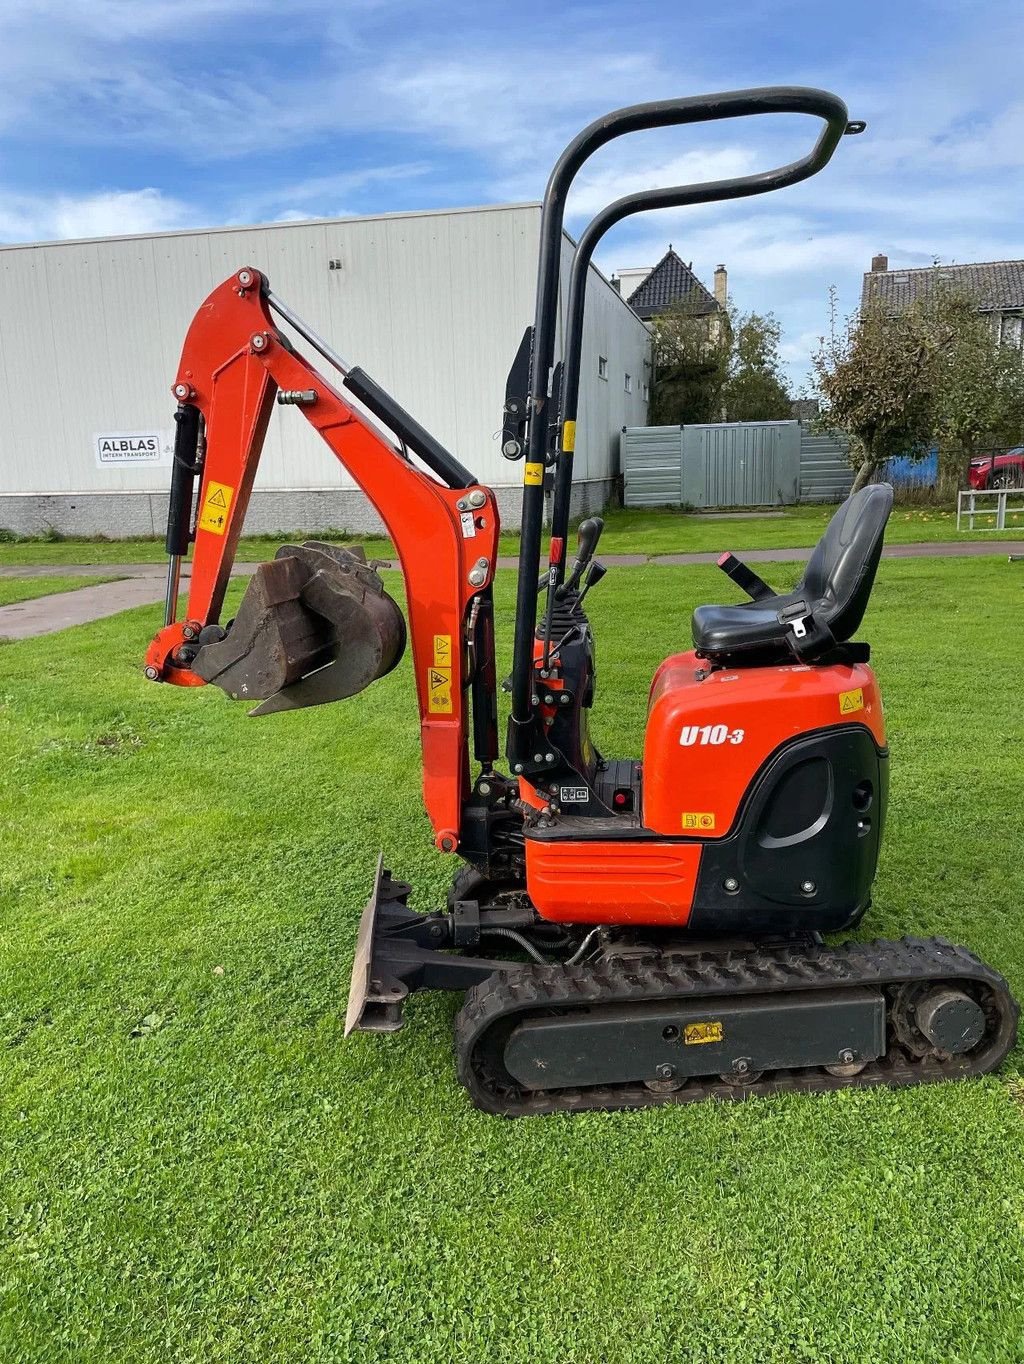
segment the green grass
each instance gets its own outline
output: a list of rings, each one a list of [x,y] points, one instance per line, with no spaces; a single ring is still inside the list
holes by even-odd
[[[1024,1333],[1024,1092],[1018,1050],[1002,1074],[969,1084],[506,1122],[474,1112],[453,1073],[453,996],[414,997],[403,1035],[341,1037],[351,946],[379,847],[423,908],[439,903],[455,864],[433,850],[421,800],[410,662],[342,706],[252,721],[213,687],[196,691],[145,684],[139,666],[160,610],[145,608],[58,635],[5,646],[0,677],[0,811],[4,849],[0,877],[0,1360],[173,1362],[444,1361],[585,1364],[661,1361],[1019,1361]],[[871,934],[940,933],[969,943],[1024,990],[1020,668],[1021,567],[988,560],[885,562],[867,626],[886,693],[893,754],[892,803]],[[640,752],[648,678],[663,655],[685,645],[690,607],[723,592],[715,569],[645,568],[615,571],[592,595],[601,666],[596,735],[610,755]],[[506,642],[513,575],[501,574],[496,595]],[[768,571],[781,584],[794,565]]]
[[[658,554],[686,552],[810,547],[816,542],[836,509],[835,505],[789,507],[783,515],[732,519],[708,514],[689,514],[669,509],[615,509],[605,514],[608,525],[601,542],[601,552]],[[946,508],[922,508],[896,505],[887,526],[886,543],[928,543],[989,538],[1024,538],[1024,512],[999,535],[978,531],[972,533],[956,531],[956,513]]]
[[[113,576],[64,576],[28,577],[23,578],[0,576],[0,607],[36,598],[120,580]]]
[[[836,507],[803,506],[787,509],[784,515],[729,519],[703,514],[688,514],[670,509],[629,510],[612,507],[603,513],[607,525],[600,544],[602,554],[645,554],[809,547],[815,543]],[[26,540],[0,543],[0,564],[87,564],[156,563],[164,560],[163,541],[155,539],[65,541]],[[1024,538],[1024,513],[1009,516],[1004,532],[956,532],[956,512],[943,508],[896,507],[885,536],[889,543],[925,543],[945,541]],[[272,557],[278,546],[289,539],[303,538],[303,532],[283,533],[273,536],[243,537],[235,559],[239,562],[258,562]],[[388,540],[330,532],[330,539],[354,539],[366,545],[369,556],[387,557],[395,553]],[[518,535],[502,534],[500,552],[505,555],[518,554]]]

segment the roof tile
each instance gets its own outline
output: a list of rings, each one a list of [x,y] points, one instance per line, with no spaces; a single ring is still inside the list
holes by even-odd
[[[964,291],[976,298],[979,311],[1024,310],[1024,260],[955,265],[941,265],[919,269],[866,272],[863,279],[861,308],[876,300],[889,312],[898,312],[913,302],[926,298],[938,285]]]
[[[718,305],[714,297],[697,278],[671,247],[662,259],[627,300],[630,307],[645,320],[665,310],[674,303],[684,300],[690,301],[697,314],[708,314],[718,310]]]

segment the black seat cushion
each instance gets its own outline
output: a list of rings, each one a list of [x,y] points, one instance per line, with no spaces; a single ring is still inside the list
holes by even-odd
[[[704,605],[694,611],[692,624],[694,645],[700,654],[714,660],[741,663],[766,663],[791,659],[795,651],[807,659],[851,638],[863,619],[881,554],[884,532],[892,506],[893,490],[889,484],[874,484],[859,491],[839,507],[811,555],[799,584],[793,591],[735,605]],[[802,603],[809,617],[807,649],[802,648],[791,624],[778,619],[781,612],[799,615]]]

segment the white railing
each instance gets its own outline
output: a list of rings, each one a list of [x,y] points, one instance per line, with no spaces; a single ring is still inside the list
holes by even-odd
[[[1024,515],[1024,489],[1003,488],[982,490],[969,489],[958,492],[957,531],[1005,531],[1007,515]],[[986,523],[975,527],[976,517],[983,517]],[[1014,521],[1012,528],[1024,530],[1024,524]],[[1008,504],[1008,499],[1016,499],[1016,504]],[[977,499],[983,500],[979,506]],[[996,500],[993,506],[992,499]]]

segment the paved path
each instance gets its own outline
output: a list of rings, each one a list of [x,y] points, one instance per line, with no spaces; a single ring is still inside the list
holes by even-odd
[[[48,633],[115,614],[126,609],[163,600],[166,571],[165,564],[105,564],[91,565],[0,565],[0,577],[80,576],[122,576],[124,580],[35,599],[0,608],[0,637],[17,639]],[[966,541],[896,544],[884,547],[885,558],[974,557],[1024,553],[1024,539],[1011,541]],[[648,555],[609,554],[599,556],[606,566],[680,566],[715,563],[719,555],[713,552]],[[811,548],[780,548],[738,551],[741,558],[751,562],[802,562],[808,558]],[[251,563],[236,563],[233,573],[243,576],[250,575],[258,565]],[[500,568],[517,568],[517,558],[504,556],[497,561]],[[187,581],[187,565],[181,583],[184,592]]]
[[[21,639],[53,632],[106,617],[136,606],[150,604],[163,599],[164,591],[162,582],[153,577],[130,577],[123,581],[93,586],[33,599],[0,607],[0,639]]]

